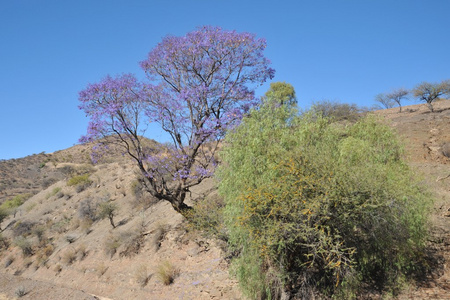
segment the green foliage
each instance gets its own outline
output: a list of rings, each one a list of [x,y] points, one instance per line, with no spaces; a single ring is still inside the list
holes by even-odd
[[[85,174],[83,175],[78,175],[74,176],[68,180],[67,185],[70,186],[75,186],[88,183],[89,183],[90,185],[91,181],[89,178],[89,174]]]
[[[432,103],[444,95],[450,95],[450,80],[445,80],[439,83],[435,83],[423,82],[415,87],[412,91],[413,96],[417,98],[421,101],[426,102],[431,112],[435,111],[434,110]]]
[[[228,239],[227,238],[226,227],[225,227],[223,218],[224,202],[223,198],[217,195],[212,195],[197,202],[193,209],[186,212],[184,216],[189,220],[189,227],[195,230],[202,231],[206,236],[211,235],[224,240]]]
[[[117,214],[117,210],[118,208],[116,204],[112,202],[108,201],[109,202],[103,202],[99,204],[98,209],[98,217],[101,219],[108,218],[112,227],[115,228],[116,226],[113,219],[116,214]]]
[[[282,105],[295,105],[297,102],[295,91],[292,85],[288,83],[284,82],[274,82],[270,84],[270,89],[266,92],[265,96],[265,100],[268,102],[274,102],[278,103]]]
[[[17,195],[11,199],[10,199],[6,201],[0,205],[0,209],[6,210],[9,211],[16,208],[20,206],[33,195],[31,194],[19,194],[21,195]]]
[[[84,174],[82,175],[78,175],[74,176],[67,181],[67,185],[70,186],[75,186],[78,193],[82,191],[92,184],[92,182],[89,178],[89,174]]]
[[[282,293],[290,292],[304,298],[311,297],[316,288],[323,294],[349,297],[365,283],[375,284],[380,288],[395,289],[398,280],[412,273],[421,254],[426,234],[427,216],[430,198],[414,174],[402,160],[402,148],[394,133],[372,116],[362,118],[352,125],[342,126],[313,112],[296,117],[292,108],[282,107],[275,108],[266,105],[250,114],[234,132],[228,134],[222,156],[224,162],[219,171],[220,192],[226,199],[225,215],[232,249],[240,254],[234,262],[234,270],[246,294],[251,298],[279,298]]]
[[[47,199],[53,196],[54,196],[60,192],[61,192],[62,188],[61,190],[61,187],[56,187],[54,188],[53,188],[51,192],[49,192],[46,196]]]

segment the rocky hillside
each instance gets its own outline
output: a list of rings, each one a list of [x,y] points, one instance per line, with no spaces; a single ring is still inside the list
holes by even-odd
[[[235,281],[230,278],[222,244],[218,241],[203,238],[200,234],[187,229],[188,225],[184,218],[173,210],[169,203],[158,202],[142,192],[140,185],[136,178],[136,171],[123,156],[112,157],[95,166],[89,163],[87,146],[81,145],[52,154],[38,154],[21,159],[2,161],[2,203],[24,194],[33,195],[1,223],[2,233],[0,244],[0,294],[4,292],[4,297],[14,297],[23,292],[23,299],[46,299],[45,286],[52,286],[52,292],[59,291],[52,299],[82,299],[79,292],[83,291],[88,300],[93,295],[107,299],[212,299],[239,299],[240,295]],[[214,190],[211,180],[192,192],[190,203]],[[114,209],[112,221],[106,216],[103,220],[98,210],[106,203]]]
[[[26,201],[14,209],[14,213],[1,222],[0,253],[0,299],[173,299],[242,299],[237,283],[229,274],[223,242],[205,237],[190,226],[182,216],[174,212],[169,203],[159,202],[142,192],[133,166],[121,155],[111,156],[100,164],[92,165],[89,158],[89,145],[80,145],[52,154],[38,154],[19,159],[0,161],[0,203],[5,203],[17,196]],[[397,108],[375,112],[392,125],[405,140],[407,159],[424,177],[437,199],[433,214],[433,223],[428,256],[434,270],[407,287],[399,299],[447,299],[450,292],[450,161],[446,148],[450,140],[450,101],[435,103],[436,113],[430,113],[425,105],[406,106],[400,114]],[[218,197],[211,179],[195,189],[188,201],[192,205]],[[112,219],[101,213],[106,207],[113,211]],[[375,294],[367,298],[378,298]]]

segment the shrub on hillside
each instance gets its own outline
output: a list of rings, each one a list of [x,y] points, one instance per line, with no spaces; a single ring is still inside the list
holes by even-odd
[[[264,107],[252,112],[235,131],[229,134],[222,155],[224,162],[219,172],[221,193],[226,199],[226,222],[229,229],[230,246],[239,254],[233,264],[233,268],[246,294],[252,298],[280,298],[289,295],[301,298],[311,298],[316,292],[350,299],[365,284],[395,291],[399,280],[413,273],[421,256],[426,235],[426,224],[430,197],[426,193],[414,174],[402,160],[402,149],[395,135],[389,128],[370,116],[362,119],[351,126],[339,126],[328,119],[312,114],[306,114],[296,118],[294,109],[287,107]]]
[[[131,192],[134,197],[133,201],[132,202],[133,207],[144,210],[148,209],[150,206],[158,202],[158,200],[149,193],[146,190],[145,182],[143,180],[137,179],[133,181],[132,182],[130,188],[131,188]]]
[[[225,204],[223,197],[216,195],[212,195],[199,200],[195,205],[193,210],[187,212],[185,215],[189,222],[188,226],[190,230],[191,229],[197,230],[202,232],[206,235],[213,235],[223,240],[227,240],[226,228],[224,224],[223,216],[223,212]]]
[[[19,247],[21,249],[24,256],[29,256],[33,255],[33,249],[32,244],[30,240],[25,238],[21,236],[21,237],[18,238],[14,240],[15,245]]]
[[[369,110],[366,108],[360,107],[355,104],[340,103],[333,101],[324,100],[315,102],[314,102],[311,108],[310,112],[316,115],[335,121],[341,121],[345,120],[354,122],[363,117],[363,113]]]
[[[31,221],[20,221],[16,223],[15,223],[12,229],[13,236],[16,237],[23,236],[27,236],[33,233],[33,231],[36,225],[36,223]]]
[[[118,205],[110,201],[106,201],[99,204],[97,213],[99,218],[102,219],[108,218],[113,229],[117,227],[116,226],[114,222],[114,216],[117,216]]]
[[[26,194],[22,194],[14,196],[13,198],[8,200],[4,202],[0,205],[0,209],[3,210],[11,212],[12,211],[23,204],[26,201],[33,195],[28,193]]]
[[[78,208],[78,212],[79,218],[83,221],[87,221],[91,224],[97,220],[97,214],[96,212],[98,204],[94,203],[92,199],[88,198],[80,202],[80,204]]]
[[[75,188],[78,193],[83,191],[84,190],[92,184],[92,182],[89,178],[89,174],[85,174],[83,175],[78,175],[74,176],[68,180],[67,185],[70,186],[75,186]]]

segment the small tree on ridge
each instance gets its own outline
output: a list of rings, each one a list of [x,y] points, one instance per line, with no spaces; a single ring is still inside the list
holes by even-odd
[[[435,83],[423,82],[415,87],[412,91],[414,96],[421,101],[426,102],[431,112],[435,111],[434,110],[432,103],[434,101],[443,95],[450,94],[450,80],[447,80],[440,83]]]

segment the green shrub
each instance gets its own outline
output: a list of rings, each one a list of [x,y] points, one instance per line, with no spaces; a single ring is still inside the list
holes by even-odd
[[[99,204],[98,209],[98,217],[101,219],[108,218],[112,227],[115,228],[116,226],[114,222],[114,217],[117,213],[118,207],[115,203],[108,201],[107,202],[103,202]]]
[[[20,206],[33,195],[31,194],[19,194],[21,195],[17,195],[11,199],[10,199],[6,201],[0,205],[0,209],[9,211],[16,208]]]
[[[60,188],[62,187],[56,187],[54,188],[53,188],[51,192],[49,192],[46,196],[47,199],[51,197],[56,195],[56,194],[60,193],[62,189]]]
[[[85,174],[81,175],[78,175],[74,176],[67,181],[67,185],[70,186],[75,186],[77,192],[81,192],[82,191],[92,184],[92,182],[89,178],[89,174]]]
[[[296,118],[293,108],[283,107],[264,107],[251,113],[234,132],[228,134],[222,156],[224,162],[218,173],[220,180],[220,191],[226,200],[225,216],[230,238],[230,246],[238,255],[233,264],[233,269],[245,293],[251,298],[279,298],[284,292],[302,298],[311,298],[317,291],[325,295],[345,295],[350,298],[366,284],[393,291],[397,290],[397,283],[413,273],[422,254],[427,231],[427,215],[429,211],[430,199],[417,177],[402,160],[402,147],[392,130],[371,116],[361,119],[353,125],[344,127],[316,114],[305,114]]]
[[[188,211],[184,216],[188,219],[189,222],[188,227],[202,232],[207,236],[214,236],[223,240],[227,240],[226,226],[225,228],[223,217],[223,212],[225,204],[223,198],[217,195],[212,195],[200,200],[195,204],[194,209]]]

